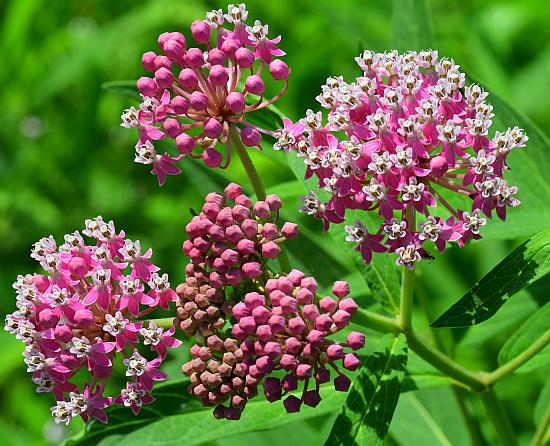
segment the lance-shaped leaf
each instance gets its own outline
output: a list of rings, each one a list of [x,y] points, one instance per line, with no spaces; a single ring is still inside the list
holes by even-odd
[[[432,23],[430,10],[427,4],[426,0],[393,0],[392,28],[392,38],[393,44],[397,50],[401,51],[420,50],[432,47]]]
[[[188,446],[199,445],[217,440],[222,440],[233,435],[275,428],[290,423],[329,414],[342,404],[346,395],[341,392],[337,392],[330,386],[321,386],[322,401],[317,408],[304,407],[299,413],[287,414],[280,400],[272,404],[259,397],[249,402],[239,421],[219,420],[212,415],[212,408],[183,412],[179,414],[161,417],[156,421],[135,430],[126,435],[117,438],[118,442],[112,443],[108,437],[101,445],[105,444],[110,445],[115,443],[119,446],[134,446],[138,444],[147,445],[178,446],[183,445]]]
[[[493,316],[504,303],[518,291],[547,275],[550,271],[550,231],[543,231],[522,244],[472,287],[467,293],[432,324],[433,327],[464,327],[474,325],[482,322]]]
[[[550,348],[544,348],[544,345],[550,344],[550,302],[548,302],[521,325],[519,329],[511,336],[508,339],[501,349],[498,355],[498,362],[502,365],[512,360],[523,352],[532,345],[536,343],[541,346],[541,352],[534,356],[517,370],[519,372],[527,372],[533,369],[544,365],[550,363]]]
[[[407,348],[405,336],[401,334],[398,336],[388,335],[381,339],[377,349],[367,360],[364,366],[360,369],[343,407],[324,446],[344,445],[348,446],[361,445],[377,446],[382,445],[392,419],[394,411],[398,401],[407,361]]]

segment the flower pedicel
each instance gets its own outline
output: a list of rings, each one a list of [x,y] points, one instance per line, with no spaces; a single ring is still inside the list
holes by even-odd
[[[438,51],[372,53],[368,50],[355,59],[364,73],[349,85],[340,77],[330,77],[317,98],[323,107],[329,110],[327,125],[322,125],[322,114],[308,110],[306,117],[295,124],[286,119],[284,128],[277,132],[278,140],[273,148],[294,151],[307,165],[306,177],[316,176],[320,187],[331,197],[324,203],[314,191],[304,198],[302,211],[323,220],[326,229],[330,223],[343,223],[346,209],[373,210],[382,218],[376,229],[367,228],[359,221],[353,226],[346,226],[347,240],[356,244],[366,263],[370,263],[373,252],[394,252],[398,254],[397,263],[412,269],[421,258],[427,257],[426,242],[433,242],[439,251],[443,251],[447,243],[455,241],[462,246],[470,240],[480,238],[480,231],[495,210],[498,217],[505,219],[507,206],[518,206],[517,187],[508,185],[504,178],[507,155],[514,149],[524,147],[528,137],[517,127],[489,136],[494,109],[486,100],[488,94],[478,85],[465,86],[465,76],[451,59],[438,59]],[[469,209],[457,208],[453,203],[461,195]]]
[[[138,109],[131,107],[122,114],[122,127],[137,128],[139,132],[135,162],[152,166],[152,171],[158,178],[160,186],[164,183],[167,174],[175,175],[181,172],[175,164],[185,155],[202,159],[208,167],[227,167],[230,161],[231,153],[229,137],[230,128],[239,133],[244,146],[258,147],[261,140],[260,129],[247,121],[247,114],[263,108],[277,101],[285,92],[288,84],[289,68],[279,57],[286,54],[277,47],[281,37],[273,39],[268,38],[268,27],[256,20],[253,26],[246,25],[248,14],[243,3],[237,6],[229,5],[227,15],[220,10],[209,12],[204,20],[197,20],[191,24],[191,34],[197,46],[193,46],[180,32],[165,32],[159,36],[158,41],[162,54],[158,55],[152,51],[146,52],[142,59],[143,68],[153,73],[153,77],[141,77],[136,83],[143,100]],[[160,154],[154,142],[167,137],[174,139],[179,155]],[[268,99],[264,97],[266,87],[264,81],[267,70],[273,80],[285,82],[278,94]],[[224,145],[225,161],[222,166],[223,156],[220,152],[220,145]]]
[[[146,325],[138,319],[158,307],[168,309],[168,303],[178,298],[171,288],[166,274],[159,275],[158,268],[150,262],[151,249],[142,254],[140,243],[125,239],[124,232],[116,233],[114,223],[98,218],[86,220],[86,227],[82,232],[96,241],[96,245],[87,245],[79,231],[65,235],[65,243],[58,248],[53,237],[43,238],[33,245],[31,257],[39,262],[47,274],[20,275],[13,286],[17,293],[17,310],[6,317],[5,329],[14,335],[25,344],[24,360],[39,393],[45,392],[52,393],[58,403],[51,410],[56,423],[69,423],[73,417],[80,416],[86,421],[93,417],[107,423],[106,408],[112,404],[123,404],[138,414],[142,405],[155,401],[151,394],[154,381],[164,380],[166,375],[158,369],[169,349],[179,346],[181,342],[173,337],[175,327],[165,331],[151,323]],[[116,356],[122,356],[128,379],[126,386],[117,397],[105,396],[104,391]],[[87,371],[89,376],[81,389],[70,380],[81,370]],[[146,359],[136,348],[140,341],[157,356],[152,360]],[[150,288],[146,293],[145,284]]]

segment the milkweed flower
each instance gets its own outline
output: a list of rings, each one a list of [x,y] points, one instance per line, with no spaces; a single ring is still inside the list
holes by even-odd
[[[165,357],[167,349],[179,346],[181,342],[173,337],[175,328],[165,331],[152,323],[147,324],[138,319],[159,306],[175,300],[178,296],[170,288],[167,276],[157,274],[159,269],[150,262],[152,250],[142,253],[139,241],[126,240],[124,231],[117,233],[113,222],[98,218],[86,220],[82,234],[94,239],[94,244],[87,244],[79,231],[65,235],[63,244],[58,247],[52,236],[40,240],[33,245],[31,257],[40,263],[45,274],[19,275],[13,286],[17,294],[16,300],[17,310],[6,316],[5,328],[25,344],[23,358],[39,393],[52,393],[57,402],[51,409],[55,422],[68,424],[72,418],[79,416],[85,421],[94,418],[107,423],[106,408],[112,404],[125,404],[137,413],[142,405],[152,401],[151,393],[153,381],[163,380],[166,375],[157,369]],[[118,396],[105,396],[104,392],[115,360],[119,355],[123,357],[128,383]],[[140,342],[158,356],[151,360],[145,359],[137,349]],[[146,293],[147,279],[151,289]],[[82,383],[82,376],[86,377],[81,387],[76,383]]]
[[[248,400],[257,395],[260,385],[269,401],[283,400],[287,412],[297,412],[302,404],[314,407],[320,402],[319,385],[330,381],[331,369],[335,372],[334,387],[340,391],[347,391],[351,382],[342,369],[355,370],[359,365],[359,358],[352,352],[364,346],[364,336],[356,331],[349,334],[346,342],[328,339],[348,326],[357,306],[352,298],[347,297],[350,291],[347,282],[335,282],[333,289],[334,298],[326,297],[316,301],[317,286],[316,280],[295,269],[287,275],[273,272],[269,263],[280,253],[280,244],[297,236],[297,225],[287,222],[279,229],[277,219],[282,203],[277,195],[268,195],[265,200],[254,202],[242,193],[241,186],[231,183],[225,190],[225,196],[215,193],[208,194],[201,212],[185,227],[189,237],[182,248],[191,261],[186,268],[186,281],[175,289],[179,296],[176,324],[190,336],[195,336],[196,344],[190,348],[191,360],[183,366],[183,373],[190,377],[189,393],[200,398],[204,405],[215,407],[214,414],[217,418],[238,419]],[[301,396],[289,395],[303,382]],[[284,371],[282,379],[271,375],[277,370]]]
[[[123,112],[121,127],[138,129],[139,137],[136,147],[135,162],[150,165],[160,184],[164,183],[167,175],[177,175],[181,170],[175,165],[185,156],[202,159],[208,167],[228,167],[231,154],[229,135],[230,126],[239,132],[243,144],[250,147],[258,147],[261,140],[260,132],[268,132],[255,126],[246,119],[248,114],[274,103],[286,92],[290,69],[279,57],[286,55],[278,47],[281,37],[268,38],[269,28],[256,20],[251,27],[246,23],[248,15],[245,5],[229,5],[226,15],[221,9],[206,13],[206,20],[197,20],[191,24],[191,35],[194,42],[188,41],[181,32],[164,32],[157,38],[161,54],[150,51],[143,54],[142,64],[145,69],[153,73],[153,77],[141,77],[136,84],[143,99],[138,108],[131,107]],[[157,141],[167,138],[174,138],[178,153],[174,155],[159,152]],[[279,92],[273,96],[267,98],[265,82],[268,71],[272,80],[285,82]]]
[[[373,227],[366,228],[361,221],[345,226],[346,240],[356,244],[366,263],[370,263],[373,252],[393,252],[398,255],[396,263],[412,269],[419,260],[429,256],[428,249],[431,242],[441,253],[449,242],[457,242],[461,247],[471,239],[479,239],[481,230],[495,214],[505,221],[507,208],[519,205],[516,186],[509,185],[504,178],[507,157],[512,150],[525,147],[528,138],[520,128],[516,127],[490,135],[494,108],[486,100],[488,94],[477,84],[466,85],[465,76],[451,59],[439,58],[437,51],[374,53],[368,50],[355,59],[364,74],[347,84],[342,77],[329,77],[317,99],[322,107],[330,111],[325,125],[322,113],[308,110],[304,118],[295,123],[285,118],[283,128],[276,132],[275,150],[291,151],[304,160],[307,178],[316,176],[319,190],[303,197],[301,211],[324,221],[325,231],[331,223],[343,223],[347,209],[371,211],[378,215]]]

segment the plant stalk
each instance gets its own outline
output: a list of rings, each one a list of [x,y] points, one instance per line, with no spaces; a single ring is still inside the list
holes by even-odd
[[[487,385],[482,380],[479,374],[471,371],[456,362],[451,358],[426,343],[417,336],[415,332],[411,331],[407,335],[408,344],[411,349],[421,357],[431,364],[451,377],[467,385],[473,390],[478,391],[482,391],[487,389]]]
[[[546,411],[544,416],[539,426],[538,427],[536,432],[531,443],[531,446],[544,446],[549,439],[550,435],[550,405]]]
[[[505,364],[493,371],[487,374],[486,381],[489,386],[493,384],[505,376],[511,373],[522,365],[535,355],[550,343],[550,330],[548,330],[530,346],[520,354]]]
[[[266,196],[266,190],[254,165],[240,137],[240,135],[237,129],[234,125],[229,125],[229,137],[231,142],[235,148],[247,175],[258,200],[265,200]],[[278,257],[278,261],[282,272],[289,272],[291,268],[286,250],[280,246],[281,250]]]
[[[492,389],[490,389],[485,392],[479,394],[489,418],[494,426],[497,434],[503,446],[518,446],[518,444],[516,436],[510,421],[500,401]]]
[[[408,333],[412,328],[412,316],[415,275],[414,271],[409,270],[409,269],[403,265],[400,304],[399,324],[404,333]]]

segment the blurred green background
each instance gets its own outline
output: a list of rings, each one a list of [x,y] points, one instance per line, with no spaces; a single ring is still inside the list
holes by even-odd
[[[0,5],[0,224],[0,251],[3,257],[0,272],[0,313],[13,312],[15,299],[11,285],[17,275],[37,269],[28,254],[33,241],[52,233],[60,241],[64,234],[82,228],[84,219],[99,215],[112,220],[132,238],[154,248],[154,262],[170,274],[172,284],[182,281],[184,260],[181,249],[190,208],[197,208],[207,190],[221,190],[227,181],[222,175],[247,184],[237,161],[226,173],[208,171],[190,159],[181,164],[184,172],[161,188],[145,166],[132,163],[136,133],[119,127],[121,110],[136,103],[132,98],[101,88],[106,81],[135,79],[144,74],[140,61],[142,52],[156,48],[156,35],[167,30],[187,32],[192,19],[202,18],[207,10],[226,6],[226,2],[189,0],[174,1],[84,0],[73,1],[3,0]],[[449,56],[488,87],[538,124],[547,134],[550,130],[550,8],[547,0],[432,0],[433,31],[439,54]],[[287,96],[277,104],[293,121],[317,104],[314,99],[327,76],[341,74],[349,78],[358,74],[353,58],[364,48],[382,51],[391,48],[391,1],[341,0],[279,0],[275,2],[248,1],[249,17],[270,24],[270,35],[282,34],[286,60],[293,71]],[[0,389],[0,445],[57,444],[68,432],[49,420],[50,396],[35,394],[21,357],[22,346],[5,332],[1,332]],[[507,253],[517,241],[485,241],[460,250],[453,249],[424,269],[424,300],[431,314],[437,316]],[[511,326],[492,321],[492,330],[479,326],[466,333],[445,331],[443,342],[463,338],[454,352],[460,361],[473,368],[490,369],[496,364],[495,355],[507,334],[543,301],[546,286],[539,286],[516,298],[506,311],[521,313]],[[509,405],[509,416],[524,443],[534,429],[531,411],[549,370],[547,366],[528,375],[518,374],[501,383],[496,391]],[[305,223],[306,236],[319,237],[316,223],[297,215],[298,199],[290,171],[268,157],[259,155],[254,158],[269,190],[278,190],[285,198],[287,216]],[[470,444],[451,417],[459,411],[455,400],[443,411],[439,410],[448,389],[419,392],[400,403],[395,420],[414,412],[408,405],[423,404],[445,427],[451,445]],[[299,435],[296,429],[283,430],[308,445],[319,435],[317,427],[305,423]],[[291,440],[280,433],[240,437],[236,442],[253,440],[268,445]],[[404,421],[394,423],[389,444],[422,444],[399,433]],[[308,254],[328,257],[326,253],[307,253],[295,260],[311,271],[319,262],[308,263]],[[347,274],[339,267],[332,267],[327,257],[328,279]],[[476,415],[481,410],[477,400],[467,397],[464,404]],[[479,427],[490,444],[494,444],[492,429],[481,422]],[[415,420],[419,427],[430,420]]]

